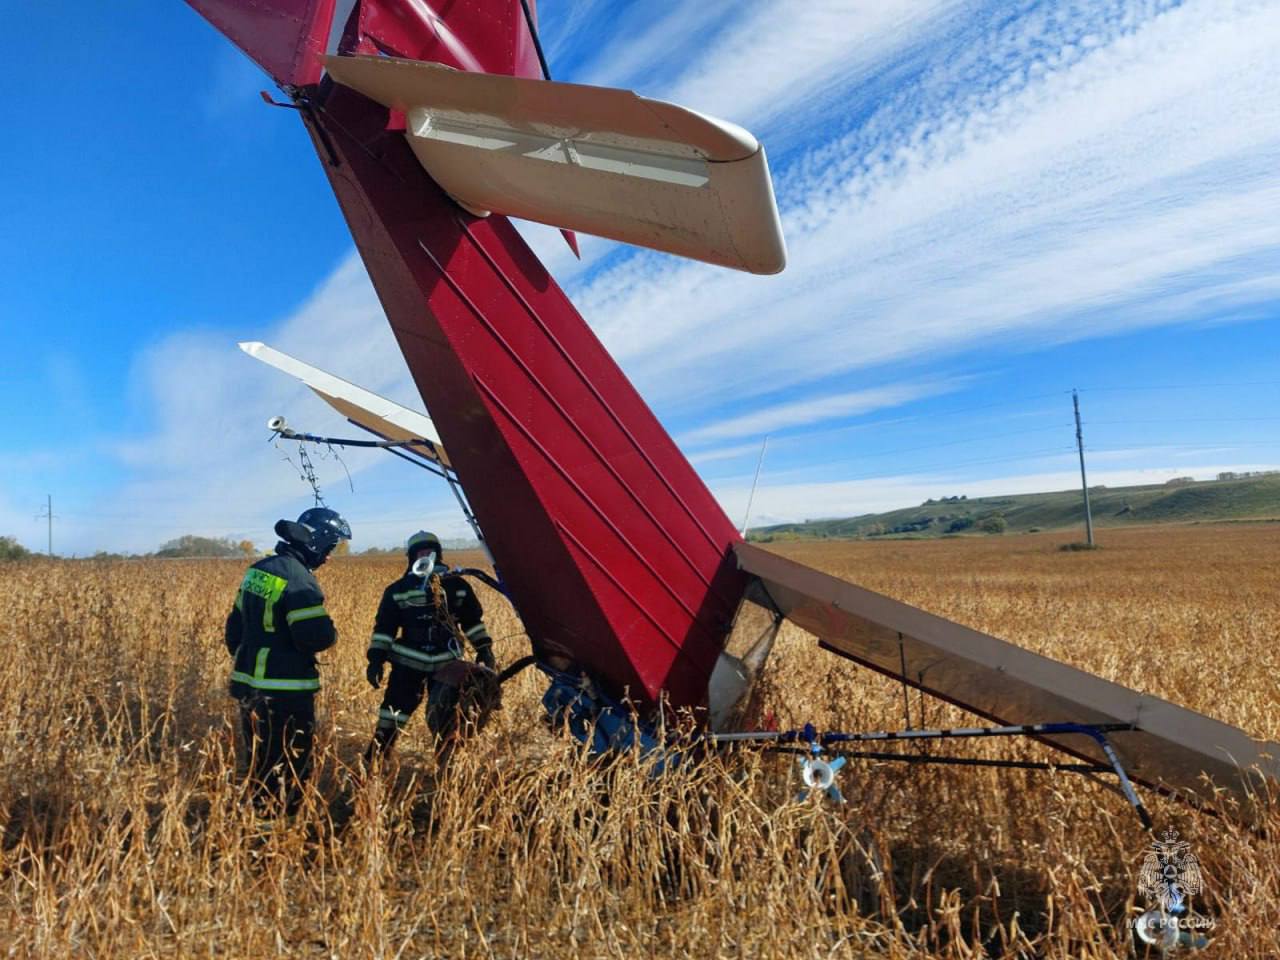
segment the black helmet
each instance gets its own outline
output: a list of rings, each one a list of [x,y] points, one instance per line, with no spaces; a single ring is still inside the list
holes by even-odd
[[[278,534],[301,553],[306,564],[313,569],[324,563],[330,553],[342,539],[352,539],[349,524],[334,510],[324,507],[313,507],[304,511],[295,522],[282,520],[277,523],[275,529]]]
[[[437,563],[441,562],[443,551],[439,538],[433,533],[425,531],[419,531],[408,538],[406,545],[406,554],[411,565],[414,560],[416,554],[423,549],[435,552]]]

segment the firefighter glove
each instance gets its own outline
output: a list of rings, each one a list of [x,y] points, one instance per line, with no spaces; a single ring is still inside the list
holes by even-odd
[[[375,689],[380,688],[384,666],[384,661],[379,660],[370,662],[366,671],[366,678],[370,685]]]

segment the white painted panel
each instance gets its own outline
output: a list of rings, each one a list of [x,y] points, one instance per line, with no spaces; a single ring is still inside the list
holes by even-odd
[[[755,273],[777,273],[785,267],[786,252],[764,149],[750,133],[735,125],[623,90],[457,71],[439,64],[380,57],[328,57],[327,71],[338,81],[405,115],[408,141],[425,170],[461,205],[475,214],[491,211],[609,238]]]
[[[421,447],[413,447],[414,451],[445,466],[450,466],[443,446],[431,420],[426,415],[403,406],[259,342],[240,342],[239,347],[249,355],[300,380],[322,399],[345,417],[387,439],[404,441],[418,439],[428,440],[435,446],[436,456]]]

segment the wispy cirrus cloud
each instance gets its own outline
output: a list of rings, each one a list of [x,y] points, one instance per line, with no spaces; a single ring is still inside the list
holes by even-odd
[[[140,401],[155,411],[145,433],[115,442],[110,454],[130,469],[131,480],[114,493],[100,519],[104,526],[120,528],[112,549],[145,550],[182,533],[245,538],[268,544],[274,519],[296,513],[310,503],[310,489],[300,475],[295,444],[282,443],[277,451],[266,444],[266,418],[282,413],[299,429],[324,435],[351,436],[360,433],[299,383],[241,353],[232,337],[208,332],[187,332],[164,338],[137,357],[132,378]],[[247,324],[238,339],[262,339],[284,351],[407,404],[422,407],[360,260],[354,253],[348,256],[293,313],[283,318]],[[341,450],[341,460],[312,452],[323,493],[350,518],[362,546],[402,540],[405,528],[423,527],[422,498],[348,496],[348,473],[364,494],[378,489],[369,474],[390,459],[376,450]],[[146,524],[112,523],[147,506]],[[443,535],[453,535],[461,519],[455,517]]]
[[[769,31],[752,32],[747,14],[730,36],[756,35],[755,62],[784,62],[797,74],[770,100],[754,96],[729,39],[669,83],[673,97],[701,93],[696,103],[756,128],[768,147],[770,127],[808,133],[792,141],[782,135],[775,173],[792,257],[787,272],[776,278],[746,277],[647,253],[613,256],[568,283],[585,313],[641,386],[669,409],[694,411],[779,386],[845,380],[857,370],[927,357],[934,360],[990,343],[1029,349],[1123,330],[1239,313],[1272,300],[1280,288],[1280,192],[1271,173],[1280,157],[1280,67],[1270,51],[1280,30],[1280,4],[1193,3],[1136,10],[1129,4],[996,5],[886,4],[874,19],[883,30],[843,34],[856,70],[839,57],[789,58],[799,47],[768,51]]]
[[[925,397],[935,396],[956,389],[960,382],[906,383],[821,396],[779,404],[711,423],[683,434],[680,439],[688,445],[746,436],[757,436],[788,427],[819,424],[832,419],[848,417],[896,406]]]
[[[639,3],[623,12],[589,3],[555,26],[556,5],[543,3],[542,28],[559,79],[628,86],[742,123],[768,148],[790,249],[790,266],[780,277],[751,277],[585,237],[579,263],[553,229],[532,227],[524,231],[642,392],[692,447],[822,422],[832,428],[872,407],[911,403],[910,385],[952,382],[948,359],[972,359],[992,344],[1029,350],[1122,330],[1189,322],[1223,322],[1280,299],[1280,61],[1274,55],[1280,12],[1277,0],[1191,0],[1185,3],[894,1],[874,2]],[[183,532],[262,534],[265,523],[306,498],[295,473],[263,448],[261,421],[279,411],[315,430],[343,428],[317,400],[210,335],[189,334],[163,341],[138,359],[136,381],[157,412],[151,429],[115,446],[134,476],[116,500],[147,507],[153,528],[124,530],[136,549]],[[417,397],[359,261],[353,256],[339,266],[291,316],[259,323],[243,332],[415,406]],[[906,473],[886,481],[806,485],[795,462],[792,479],[762,487],[759,511],[789,517],[881,509],[953,491],[954,480]],[[215,120],[256,83],[253,67],[230,51],[201,106]],[[391,490],[360,499],[380,543],[424,522]],[[346,457],[365,490],[377,487],[376,458]],[[755,442],[697,453],[703,463],[757,451]],[[739,514],[749,480],[716,489]],[[1069,468],[1017,483],[1068,486]],[[330,463],[324,479],[333,488],[345,481]]]

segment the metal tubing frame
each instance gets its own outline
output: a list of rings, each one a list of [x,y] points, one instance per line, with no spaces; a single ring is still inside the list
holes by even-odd
[[[287,429],[274,431],[274,437],[301,442],[311,442],[331,445],[382,449],[445,480],[448,485],[487,558],[497,573],[497,568],[477,520],[465,499],[459,483],[453,471],[437,462],[430,462],[413,448],[422,446],[431,451],[435,445],[424,439],[398,441],[383,439],[375,441],[326,437]],[[506,590],[500,578],[495,580],[481,571],[468,569],[465,573],[480,578],[506,596]],[[376,436],[382,436],[362,424],[348,418],[352,424]]]
[[[1106,734],[1137,730],[1136,725],[1119,723],[1087,724],[1060,722],[989,727],[906,730],[845,733],[817,731],[811,724],[797,730],[745,732],[707,735],[706,739],[715,744],[744,743],[788,744],[805,743],[809,745],[799,751],[778,747],[784,752],[815,753],[836,744],[855,743],[1079,734],[1093,738],[1111,765],[1077,763],[1057,764],[1044,762],[929,756],[862,751],[829,750],[833,754],[855,758],[916,763],[930,763],[1024,769],[1053,769],[1082,773],[1114,772],[1118,779],[1121,791],[1137,814],[1145,829],[1152,830],[1153,822]]]

